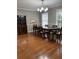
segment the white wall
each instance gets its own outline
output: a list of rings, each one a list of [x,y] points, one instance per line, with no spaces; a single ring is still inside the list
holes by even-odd
[[[49,10],[48,13],[48,25],[53,26],[51,25],[56,25],[56,11],[57,9],[61,9],[62,7],[60,5],[59,7],[55,7]]]
[[[54,7],[52,10],[51,8],[48,12],[48,25],[52,26],[52,25],[56,24],[56,9]]]
[[[25,15],[26,16],[27,28],[28,32],[32,32],[33,31],[31,21],[34,20],[37,22],[37,25],[40,25],[40,21],[38,20],[40,20],[39,15],[37,12],[33,11],[20,10],[17,10],[17,15]]]

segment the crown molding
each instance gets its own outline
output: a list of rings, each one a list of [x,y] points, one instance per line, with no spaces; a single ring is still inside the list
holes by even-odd
[[[37,11],[35,10],[27,9],[23,8],[17,8],[17,10],[29,11]]]

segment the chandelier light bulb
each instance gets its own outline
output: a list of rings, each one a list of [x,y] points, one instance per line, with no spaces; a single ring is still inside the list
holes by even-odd
[[[40,11],[41,12],[42,12],[41,8]]]
[[[39,7],[37,10],[38,11],[40,11]]]
[[[42,8],[41,6],[41,10],[44,10],[43,6]]]
[[[46,7],[45,12],[48,11],[48,7],[47,9]]]

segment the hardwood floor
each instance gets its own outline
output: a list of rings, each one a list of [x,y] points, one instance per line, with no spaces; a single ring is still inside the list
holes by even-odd
[[[31,34],[26,34],[24,35],[18,35],[17,40],[17,59],[62,59],[61,45],[57,43],[52,41],[52,42],[49,41],[45,39],[43,39],[39,37],[37,37]]]

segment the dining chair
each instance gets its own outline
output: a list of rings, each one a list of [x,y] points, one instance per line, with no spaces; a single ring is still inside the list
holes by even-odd
[[[52,25],[52,28],[57,28],[57,25]]]
[[[51,38],[54,42],[56,38],[56,34],[57,30],[51,30],[52,38]]]
[[[43,28],[44,27],[40,26],[38,28],[39,32],[38,30],[38,35],[43,38],[44,38],[44,33]]]
[[[33,25],[33,34],[36,35],[37,35],[38,28],[37,25]]]
[[[57,37],[56,41],[57,43],[61,43],[62,39],[62,28],[60,28],[56,33],[56,39]]]
[[[48,25],[45,25],[45,27],[48,27]]]

